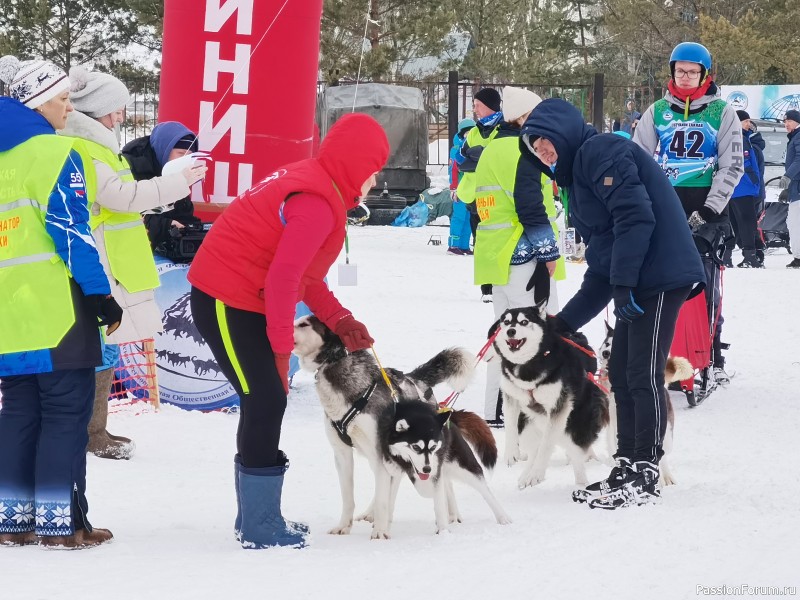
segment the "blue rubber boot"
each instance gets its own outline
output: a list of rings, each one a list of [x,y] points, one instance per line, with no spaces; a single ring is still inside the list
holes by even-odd
[[[241,513],[240,541],[244,549],[260,549],[276,546],[289,546],[301,548],[307,545],[308,530],[306,525],[305,530],[292,526],[283,519],[281,512],[281,498],[284,475],[288,467],[288,462],[283,465],[261,468],[246,468],[237,462],[239,493]]]

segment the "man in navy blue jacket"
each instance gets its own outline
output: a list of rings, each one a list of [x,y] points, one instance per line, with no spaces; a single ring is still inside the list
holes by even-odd
[[[664,371],[679,310],[686,298],[704,288],[705,273],[677,194],[652,157],[632,142],[614,134],[598,134],[594,128],[585,124],[580,111],[562,99],[547,99],[536,107],[523,127],[521,137],[523,160],[531,160],[542,172],[553,173],[557,184],[569,194],[570,220],[587,243],[586,258],[588,267],[580,290],[555,318],[560,330],[575,331],[597,316],[613,298],[616,320],[609,376],[617,407],[618,462],[608,478],[574,494],[573,498],[594,508],[610,509],[647,503],[659,497],[658,468],[667,419]]]

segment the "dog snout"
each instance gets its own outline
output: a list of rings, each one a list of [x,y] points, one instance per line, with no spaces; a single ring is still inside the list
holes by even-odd
[[[601,355],[603,359],[609,359],[610,357],[610,351],[606,350],[602,351]]]
[[[513,328],[509,328],[507,331],[507,336],[512,338],[515,337],[516,333],[516,330]]]
[[[427,465],[423,467],[423,473],[427,474],[431,473],[431,467]]]

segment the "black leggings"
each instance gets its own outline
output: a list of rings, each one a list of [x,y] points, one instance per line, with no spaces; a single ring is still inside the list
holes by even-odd
[[[240,400],[240,409],[237,436],[237,451],[244,467],[257,468],[274,466],[279,463],[278,452],[282,422],[287,403],[287,397],[275,365],[273,352],[266,334],[266,317],[262,314],[229,307],[193,286],[191,292],[191,307],[194,323],[210,348],[223,373],[238,393]],[[226,336],[229,344],[226,349]]]

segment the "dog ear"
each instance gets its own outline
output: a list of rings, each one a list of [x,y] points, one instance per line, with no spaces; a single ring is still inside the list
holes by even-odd
[[[502,315],[501,318],[494,322],[489,329],[487,335],[487,339],[491,338],[500,326],[501,321],[502,319]]]
[[[613,336],[614,332],[614,328],[610,326],[609,322],[606,320],[604,320],[607,336]]]
[[[406,419],[402,419],[398,421],[397,421],[395,425],[396,432],[401,433],[406,431],[410,428],[408,423]]]

